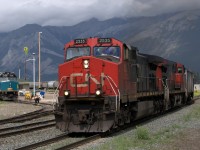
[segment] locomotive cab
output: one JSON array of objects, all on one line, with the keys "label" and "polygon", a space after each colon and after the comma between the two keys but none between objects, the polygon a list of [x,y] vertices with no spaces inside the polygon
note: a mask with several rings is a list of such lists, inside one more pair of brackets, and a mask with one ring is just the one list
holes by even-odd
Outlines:
[{"label": "locomotive cab", "polygon": [[184,85],[183,81],[184,77],[184,71],[185,73],[184,69],[185,70],[183,65],[178,63],[176,65],[175,82],[175,89],[182,90],[184,90]]},{"label": "locomotive cab", "polygon": [[[72,41],[65,45],[65,59],[63,64],[59,65],[59,80],[60,80],[58,101],[55,112],[56,117],[57,121],[57,127],[64,131],[75,132],[103,132],[108,130],[114,124],[114,120],[112,119],[115,115],[119,108],[120,102],[119,81],[120,67],[122,59],[122,50],[123,44],[119,41],[114,39],[108,38],[91,38],[87,39],[77,39]],[[99,123],[100,120],[105,120],[101,123]]]},{"label": "locomotive cab", "polygon": [[[63,79],[65,83],[60,87],[60,91],[59,95],[62,96],[65,94],[65,98],[69,99],[74,97],[79,98],[86,96],[92,97],[102,95],[102,94],[107,95],[113,93],[114,95],[114,90],[109,91],[105,88],[104,84],[108,84],[105,80],[111,77],[113,81],[117,85],[118,66],[121,60],[121,49],[119,45],[109,39],[98,39],[94,45],[90,40],[91,39],[85,40],[78,39],[65,46],[65,62],[59,66],[59,79],[61,80],[62,77],[65,77],[67,79]],[[67,70],[63,68],[69,68]],[[109,67],[111,69],[106,69]]]},{"label": "locomotive cab", "polygon": [[0,99],[5,100],[17,100],[18,94],[18,87],[19,89],[17,78],[15,74],[11,72],[0,72]]}]

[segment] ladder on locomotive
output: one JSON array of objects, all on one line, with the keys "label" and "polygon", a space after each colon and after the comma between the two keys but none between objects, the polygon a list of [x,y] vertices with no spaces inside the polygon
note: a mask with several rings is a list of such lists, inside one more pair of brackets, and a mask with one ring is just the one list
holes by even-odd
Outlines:
[{"label": "ladder on locomotive", "polygon": [[[121,104],[120,99],[120,93],[119,89],[114,81],[110,76],[107,75],[105,76],[109,83],[112,89],[115,94],[116,100],[116,107],[115,105],[116,109],[116,112],[119,112],[120,110],[120,102]],[[113,86],[114,84],[115,88]]]},{"label": "ladder on locomotive", "polygon": [[162,82],[164,89],[164,102],[165,110],[169,109],[168,108],[169,98],[169,88],[167,83],[167,78],[166,80],[165,78],[166,81],[164,81],[164,78],[163,80],[162,78]]}]

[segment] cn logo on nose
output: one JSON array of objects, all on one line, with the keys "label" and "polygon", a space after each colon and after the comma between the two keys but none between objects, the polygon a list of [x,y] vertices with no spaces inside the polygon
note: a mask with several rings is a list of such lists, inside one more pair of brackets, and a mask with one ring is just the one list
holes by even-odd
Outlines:
[{"label": "cn logo on nose", "polygon": [[[89,75],[87,74],[85,74],[85,76],[84,79],[85,77],[85,82],[80,84],[80,83],[76,85],[74,82],[76,80],[73,80],[77,77],[83,77],[83,75],[84,77],[83,73],[72,73],[70,76],[70,83],[71,87],[76,87],[74,86],[79,87],[87,87],[88,86],[87,82],[89,81]],[[90,77],[91,81],[92,81],[96,84],[100,84],[100,80],[99,82],[94,76],[90,75]],[[103,78],[105,77],[104,73],[101,73],[101,81],[102,87],[104,85],[104,81]],[[99,77],[98,79],[100,79]]]}]

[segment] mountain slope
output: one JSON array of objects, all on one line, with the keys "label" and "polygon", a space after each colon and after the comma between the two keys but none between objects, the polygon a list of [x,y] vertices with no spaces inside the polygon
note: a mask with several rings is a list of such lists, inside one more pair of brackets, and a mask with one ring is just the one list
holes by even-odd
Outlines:
[{"label": "mountain slope", "polygon": [[[101,37],[114,37],[127,43],[138,47],[141,52],[157,55],[182,63],[194,71],[200,71],[198,65],[199,59],[200,35],[200,10],[194,10],[192,11],[185,11],[157,16],[151,17],[125,18],[115,18],[103,21],[100,21],[94,18],[87,21],[85,21],[73,26],[65,26],[61,27],[51,26],[44,26],[44,27],[34,24],[26,25],[16,30],[6,33],[0,33],[0,48],[1,52],[0,59],[0,71],[12,71],[18,74],[19,66],[21,69],[23,78],[24,76],[24,63],[25,59],[29,58],[34,51],[37,59],[38,49],[38,32],[42,32],[41,37],[41,70],[42,80],[53,80],[57,79],[57,72],[58,64],[62,63],[64,59],[63,56],[63,48],[64,44],[72,39],[98,36]],[[27,62],[27,76],[29,80],[32,80],[32,66],[31,62]],[[26,45],[29,49],[29,56],[25,56],[23,49]],[[37,67],[36,72],[37,74]]]},{"label": "mountain slope", "polygon": [[156,23],[151,26],[145,30],[144,30],[128,40],[130,43],[134,43],[146,52],[146,53],[155,54],[172,60],[180,62],[184,64],[190,68],[195,71],[200,71],[198,66],[198,62],[200,51],[198,50],[200,45],[199,41],[200,37],[200,10],[197,10],[193,11],[181,12],[177,14],[172,16],[161,22]]}]

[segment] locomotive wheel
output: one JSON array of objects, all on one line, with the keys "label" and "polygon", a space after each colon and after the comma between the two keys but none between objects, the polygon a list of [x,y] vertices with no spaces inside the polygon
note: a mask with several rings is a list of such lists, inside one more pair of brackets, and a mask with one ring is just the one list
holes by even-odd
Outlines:
[{"label": "locomotive wheel", "polygon": [[129,108],[126,108],[123,112],[122,110],[123,116],[124,120],[123,118],[124,122],[125,123],[127,124],[130,123],[131,118],[131,114],[129,110]]},{"label": "locomotive wheel", "polygon": [[119,126],[123,126],[124,124],[124,119],[123,118],[119,118],[118,121]]},{"label": "locomotive wheel", "polygon": [[175,104],[175,100],[173,96],[171,99],[170,97],[170,108],[173,108]]},{"label": "locomotive wheel", "polygon": [[154,113],[157,114],[160,112],[160,105],[159,100],[154,100]]},{"label": "locomotive wheel", "polygon": [[162,100],[159,100],[159,104],[160,112],[161,113],[165,112],[165,106],[163,98]]},{"label": "locomotive wheel", "polygon": [[125,116],[123,115],[123,111],[121,111],[119,115],[118,113],[118,125],[120,126],[124,125],[124,120]]},{"label": "locomotive wheel", "polygon": [[125,123],[127,123],[127,124],[131,122],[131,114],[132,113],[128,112],[126,118],[125,119]]},{"label": "locomotive wheel", "polygon": [[187,96],[183,95],[182,102],[183,105],[187,104],[186,103],[186,97]]}]

